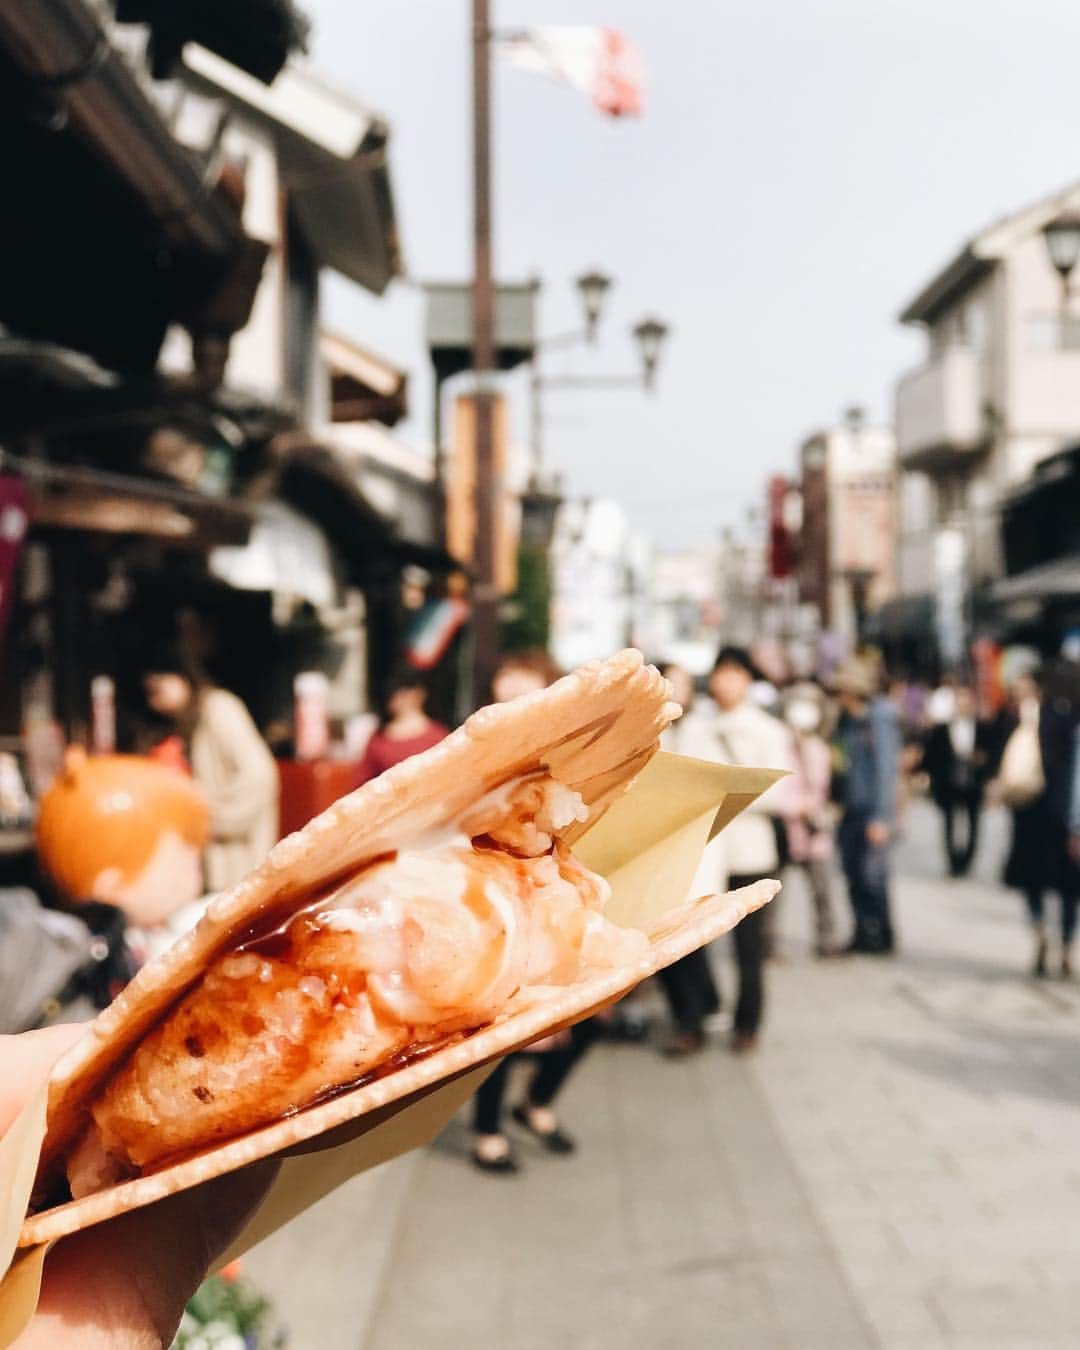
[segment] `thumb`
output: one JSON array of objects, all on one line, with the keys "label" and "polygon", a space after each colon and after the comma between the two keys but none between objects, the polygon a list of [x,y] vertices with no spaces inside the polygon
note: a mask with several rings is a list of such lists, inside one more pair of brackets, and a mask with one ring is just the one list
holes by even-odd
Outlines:
[{"label": "thumb", "polygon": [[204,1278],[210,1265],[242,1229],[273,1183],[280,1163],[270,1159],[80,1232],[58,1243],[47,1256],[38,1311],[25,1336],[17,1342],[19,1350],[76,1343],[83,1350],[155,1350],[170,1343],[188,1299]]}]

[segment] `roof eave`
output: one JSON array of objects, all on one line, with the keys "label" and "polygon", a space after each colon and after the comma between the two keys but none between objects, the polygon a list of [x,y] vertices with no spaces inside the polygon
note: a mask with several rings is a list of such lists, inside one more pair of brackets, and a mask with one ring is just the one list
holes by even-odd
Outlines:
[{"label": "roof eave", "polygon": [[931,323],[962,294],[986,275],[995,265],[996,259],[980,256],[969,243],[923,289],[904,309],[899,316],[902,323]]}]

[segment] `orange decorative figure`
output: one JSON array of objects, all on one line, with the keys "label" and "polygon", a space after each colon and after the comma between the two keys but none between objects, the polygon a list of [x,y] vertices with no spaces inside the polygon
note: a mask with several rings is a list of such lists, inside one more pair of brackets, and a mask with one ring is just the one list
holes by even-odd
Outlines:
[{"label": "orange decorative figure", "polygon": [[129,923],[149,931],[161,927],[180,908],[191,904],[202,892],[201,854],[210,830],[206,802],[191,780],[176,770],[134,755],[87,756],[81,748],[71,748],[66,752],[63,769],[41,799],[36,829],[37,846],[40,862],[64,896],[73,901],[102,900],[123,910]]}]

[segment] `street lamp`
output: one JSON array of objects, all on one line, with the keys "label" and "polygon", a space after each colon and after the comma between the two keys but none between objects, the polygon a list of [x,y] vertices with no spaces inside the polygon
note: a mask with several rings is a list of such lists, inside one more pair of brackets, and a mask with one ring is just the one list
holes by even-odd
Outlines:
[{"label": "street lamp", "polygon": [[1080,256],[1080,212],[1066,212],[1051,220],[1043,229],[1043,234],[1050,261],[1066,283]]},{"label": "street lamp", "polygon": [[1063,348],[1067,346],[1066,329],[1070,291],[1070,277],[1080,258],[1080,213],[1073,211],[1065,211],[1045,225],[1042,231],[1049,259],[1061,279],[1060,324],[1060,343]]},{"label": "street lamp", "polygon": [[542,351],[594,341],[606,298],[614,283],[611,277],[596,269],[578,276],[576,283],[582,302],[586,326],[584,331],[562,333],[534,339],[530,392],[534,475],[539,475],[542,453],[542,393],[545,388],[600,388],[635,387],[653,391],[662,346],[669,332],[668,326],[654,316],[648,316],[631,329],[640,349],[642,368],[641,374],[577,375],[542,376],[538,359]]},{"label": "street lamp", "polygon": [[578,277],[576,283],[581,297],[585,315],[586,326],[585,337],[591,344],[595,339],[599,320],[606,295],[612,285],[612,279],[598,270],[593,270]]},{"label": "street lamp", "polygon": [[661,349],[669,331],[668,326],[653,316],[649,316],[637,324],[632,331],[638,342],[644,369],[644,385],[647,390],[652,390],[655,385],[655,377]]}]

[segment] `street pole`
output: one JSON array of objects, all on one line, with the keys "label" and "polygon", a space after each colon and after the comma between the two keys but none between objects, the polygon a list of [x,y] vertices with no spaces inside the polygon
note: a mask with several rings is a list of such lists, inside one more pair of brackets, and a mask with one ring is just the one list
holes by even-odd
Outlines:
[{"label": "street pole", "polygon": [[493,374],[495,366],[494,297],[492,270],[490,42],[489,0],[472,0],[473,104],[474,272],[472,302],[472,352],[475,381],[475,505],[476,535],[473,594],[473,703],[478,706],[489,701],[491,681],[498,661],[498,599],[495,571],[496,510],[499,497],[494,458],[494,409]]},{"label": "street pole", "polygon": [[542,383],[539,362],[539,342],[534,348],[530,363],[530,409],[533,476],[539,481],[542,468],[543,447],[542,442]]}]

